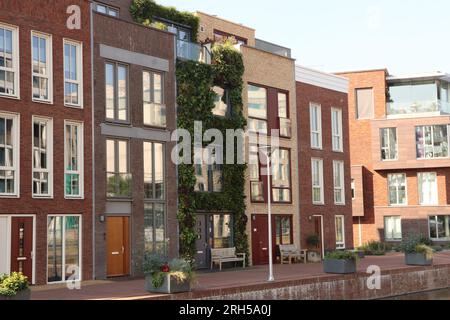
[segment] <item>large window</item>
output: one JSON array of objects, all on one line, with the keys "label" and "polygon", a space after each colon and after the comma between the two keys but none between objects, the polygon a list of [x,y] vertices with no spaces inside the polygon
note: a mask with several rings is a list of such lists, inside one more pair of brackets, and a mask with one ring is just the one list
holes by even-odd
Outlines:
[{"label": "large window", "polygon": [[278,245],[287,245],[292,244],[293,240],[292,229],[292,217],[290,216],[277,216],[279,215],[275,216],[275,244]]},{"label": "large window", "polygon": [[372,119],[374,116],[374,104],[373,89],[371,88],[366,88],[362,89],[356,89],[355,93],[356,95],[357,119]]},{"label": "large window", "polygon": [[0,25],[0,95],[4,96],[19,97],[19,55],[18,32],[18,28],[1,24]]},{"label": "large window", "polygon": [[343,161],[333,161],[333,166],[334,188],[334,200],[335,204],[342,205],[346,204],[345,203],[345,186],[344,163]]},{"label": "large window", "polygon": [[83,143],[83,126],[81,123],[65,121],[65,196],[68,198],[83,198],[83,154],[84,150]]},{"label": "large window", "polygon": [[[208,162],[202,161],[202,164],[195,164],[195,170],[196,180],[195,191],[202,192],[222,192],[223,175],[222,166],[223,165],[214,163],[212,164],[207,164],[213,162],[209,159]],[[206,149],[202,149],[202,155],[206,154]]]},{"label": "large window", "polygon": [[291,202],[291,187],[290,156],[290,151],[286,149],[276,149],[272,154],[272,192],[273,202]]},{"label": "large window", "polygon": [[263,202],[264,200],[263,182],[261,181],[260,162],[258,146],[250,146],[249,151],[249,162],[248,167],[250,179],[250,183],[251,201],[254,202]]},{"label": "large window", "polygon": [[417,158],[421,159],[440,158],[445,158],[449,156],[448,125],[436,125],[434,126],[424,126],[416,127],[416,136]]},{"label": "large window", "polygon": [[64,40],[64,87],[65,105],[73,107],[83,107],[83,99],[82,95],[83,89],[82,81],[83,77],[82,70],[82,47],[81,43],[76,42],[67,40]]},{"label": "large window", "polygon": [[390,241],[397,241],[402,239],[402,226],[401,217],[399,216],[388,216],[384,217],[384,224],[385,240]]},{"label": "large window", "polygon": [[431,80],[432,81],[421,81],[404,83],[404,82],[389,85],[389,101],[387,111],[387,115],[405,115],[430,112],[436,112],[439,110],[438,99],[438,87],[435,81]]},{"label": "large window", "polygon": [[51,103],[52,101],[52,39],[50,35],[41,34],[33,31],[32,36],[32,66],[33,100]]},{"label": "large window", "polygon": [[323,160],[321,159],[312,159],[311,164],[312,162],[312,198],[313,204],[317,204],[321,205],[324,204],[324,191],[323,168]]},{"label": "large window", "polygon": [[166,226],[165,203],[144,203],[144,231],[145,251],[157,253],[165,255],[167,250],[166,245]]},{"label": "large window", "polygon": [[450,241],[450,216],[448,215],[439,215],[437,216],[430,216],[429,219],[429,226],[430,238],[435,241]]},{"label": "large window", "polygon": [[120,140],[106,139],[106,151],[107,161],[106,165],[107,187],[107,197],[112,198],[126,198],[131,197],[131,177],[129,163],[129,142],[126,140]]},{"label": "large window", "polygon": [[0,196],[18,196],[19,188],[19,178],[18,174],[19,166],[19,115],[0,113]]},{"label": "large window", "polygon": [[381,158],[382,161],[395,160],[397,160],[398,153],[397,140],[397,132],[396,128],[381,128],[380,131]]},{"label": "large window", "polygon": [[278,114],[279,120],[280,136],[286,138],[290,138],[292,134],[291,124],[291,120],[289,119],[288,94],[279,92],[278,95]]},{"label": "large window", "polygon": [[322,125],[321,106],[317,104],[310,104],[310,117],[311,139],[311,147],[315,149],[322,149]]},{"label": "large window", "polygon": [[144,142],[144,195],[146,199],[156,199],[161,200],[165,198],[164,193],[165,195],[164,179],[165,175],[164,160],[164,145],[160,143]]},{"label": "large window", "polygon": [[248,85],[248,127],[249,131],[264,134],[268,134],[267,117],[267,91],[265,88],[259,87],[252,85]]},{"label": "large window", "polygon": [[47,222],[47,274],[49,283],[55,282],[74,281],[81,280],[81,235],[82,229],[80,216],[49,216]]},{"label": "large window", "polygon": [[225,248],[229,248],[233,246],[232,239],[232,234],[231,230],[232,226],[232,216],[228,214],[223,215],[219,214],[212,215],[213,225],[213,234],[214,238],[213,243],[213,247],[216,249]]},{"label": "large window", "polygon": [[341,215],[337,215],[339,216],[335,216],[335,224],[336,244],[336,249],[344,249],[346,248],[345,239],[345,217]]},{"label": "large window", "polygon": [[52,119],[33,117],[33,180],[32,185],[34,197],[51,197],[53,194],[53,173],[52,169],[53,153],[53,136]]},{"label": "large window", "polygon": [[94,3],[94,7],[97,12],[105,14],[110,16],[117,17],[119,16],[119,10],[116,8],[102,4],[98,3]]},{"label": "large window", "polygon": [[407,187],[406,174],[389,174],[388,177],[389,202],[389,204],[394,206],[397,205],[407,205]]},{"label": "large window", "polygon": [[143,100],[144,124],[149,126],[160,127],[166,127],[166,106],[164,105],[163,90],[163,77],[161,73],[157,73],[148,71],[143,71]]},{"label": "large window", "polygon": [[128,66],[111,62],[107,62],[105,65],[105,91],[106,113],[106,119],[114,121],[126,122],[129,120],[128,93]]},{"label": "large window", "polygon": [[438,198],[437,174],[437,173],[433,172],[429,172],[425,173],[418,173],[419,199],[419,203],[422,205],[436,205],[439,203]]},{"label": "large window", "polygon": [[343,132],[342,113],[342,109],[333,108],[331,109],[332,129],[332,147],[333,151],[338,152],[343,152]]}]

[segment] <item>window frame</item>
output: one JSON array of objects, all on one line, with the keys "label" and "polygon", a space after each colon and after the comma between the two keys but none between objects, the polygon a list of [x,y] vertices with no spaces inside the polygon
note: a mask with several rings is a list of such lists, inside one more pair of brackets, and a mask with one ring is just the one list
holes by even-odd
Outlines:
[{"label": "window frame", "polygon": [[[333,163],[333,176],[334,204],[337,205],[345,206],[346,205],[345,192],[345,165],[344,161],[340,160],[334,160]],[[336,179],[337,177],[336,172],[337,166],[341,167],[340,168],[340,174],[339,179],[341,186],[336,186]],[[337,201],[336,198],[336,191],[340,191],[341,193],[341,201]]]},{"label": "window frame", "polygon": [[[399,158],[398,153],[398,141],[397,128],[395,127],[389,127],[387,128],[380,128],[379,133],[380,131],[380,159],[382,162],[397,161],[398,161]],[[391,141],[389,133],[387,136],[388,137],[386,146],[383,146],[383,135],[385,130],[394,130],[395,136],[395,158],[393,158],[383,159],[383,151],[385,151],[385,154],[390,154]]]},{"label": "window frame", "polygon": [[[346,249],[346,245],[345,226],[345,216],[343,215],[335,215],[335,229],[336,249],[339,250],[344,250]],[[338,242],[337,236],[338,232],[338,225],[337,220],[341,218],[341,222],[340,226],[342,229],[342,241]]]},{"label": "window frame", "polygon": [[[343,112],[342,108],[331,107],[331,111],[332,141],[332,148],[333,152],[336,152],[343,153],[344,151],[343,126]],[[339,143],[339,147],[336,147],[335,143],[335,139],[338,139]],[[334,114],[337,113],[337,118],[335,124],[334,118]],[[339,132],[336,134],[335,130]],[[336,125],[339,127],[335,128],[335,126]]]},{"label": "window frame", "polygon": [[[318,150],[323,150],[323,146],[322,125],[322,108],[321,104],[310,102],[309,110],[310,116],[310,141],[311,149]],[[313,113],[313,109],[317,109],[317,117],[316,122],[317,130],[313,130]],[[314,135],[317,135],[318,139],[318,145],[314,145],[314,138],[313,140]]]},{"label": "window frame", "polygon": [[[311,161],[311,166],[312,186],[312,201],[313,205],[325,205],[324,192],[324,177],[323,166],[324,162],[323,159],[319,158],[312,158]],[[315,185],[314,182],[314,162],[318,162],[319,185]],[[320,193],[321,199],[318,201],[314,199],[314,189],[317,189],[315,188],[320,188]]]},{"label": "window frame", "polygon": [[[71,120],[64,120],[64,198],[70,200],[77,200],[84,199],[84,124],[85,123]],[[66,164],[67,156],[67,151],[68,153],[66,142],[67,137],[66,134],[66,127],[69,125],[78,127],[78,134],[77,151],[79,167],[77,171],[67,170],[67,162]],[[66,187],[67,183],[66,179],[68,174],[79,174],[79,195],[68,195],[66,191]]]},{"label": "window frame", "polygon": [[[253,179],[251,175],[251,172],[249,171],[250,193],[250,199],[251,203],[265,203],[266,199],[265,195],[263,179],[261,168],[261,161],[259,151],[259,146],[253,145],[254,146],[249,146],[249,161],[251,156],[256,157],[257,163],[258,164],[253,164],[249,163],[248,166],[249,169],[251,164],[257,166],[258,177],[257,179]],[[253,197],[253,191],[252,193],[255,184],[258,184],[258,188],[261,188],[261,200],[258,200]]]},{"label": "window frame", "polygon": [[[384,237],[385,241],[392,242],[398,242],[402,241],[403,237],[402,222],[402,217],[400,216],[384,216],[383,220],[384,224]],[[387,236],[387,227],[386,229],[387,223],[385,222],[389,219],[399,219],[400,221],[400,238],[392,238]],[[396,225],[394,222],[394,226]],[[395,220],[394,221],[395,223]]]},{"label": "window frame", "polygon": [[[408,187],[407,174],[405,173],[392,173],[387,175],[387,184],[388,198],[388,202],[390,207],[403,207],[408,206]],[[401,175],[405,177],[405,203],[403,204],[398,204],[400,203],[394,204],[396,203],[391,203],[390,190],[390,177],[395,175]],[[396,185],[396,191],[397,199],[399,199],[399,185]]]},{"label": "window frame", "polygon": [[[109,180],[108,179],[108,174],[115,174],[113,175],[122,174],[126,174],[131,176],[131,140],[126,138],[114,137],[108,136],[105,140],[105,153],[106,157],[105,166],[106,170],[105,171],[105,181]],[[120,157],[119,148],[119,142],[126,142],[126,149],[127,173],[120,172],[119,166],[120,166],[119,162]],[[114,141],[114,172],[108,171],[108,157],[107,155],[108,141]],[[106,199],[129,199],[133,197],[133,186],[131,183],[130,188],[130,196],[121,196],[117,195],[111,196],[108,195],[108,187],[106,184],[105,193]]]},{"label": "window frame", "polygon": [[[40,103],[49,104],[53,104],[53,98],[54,100],[53,93],[53,38],[51,34],[49,34],[33,30],[31,32],[31,86],[32,90],[31,94],[33,102]],[[36,37],[39,39],[43,38],[47,41],[46,54],[47,58],[46,65],[48,69],[48,74],[45,76],[38,73],[34,73],[33,62],[33,55],[34,57],[33,48],[33,38]],[[34,87],[34,77],[42,78],[47,79],[48,91],[48,99],[35,98],[33,93]]]},{"label": "window frame", "polygon": [[[278,123],[280,135],[281,138],[291,139],[292,137],[292,131],[290,115],[290,109],[289,102],[290,104],[289,92],[287,91],[278,90],[277,94],[278,116]],[[284,95],[286,98],[286,116],[284,117],[280,116],[280,95]],[[289,123],[289,130],[288,135],[283,135],[282,132],[281,127],[282,129],[282,125],[281,123],[283,119]]]},{"label": "window frame", "polygon": [[[209,164],[204,161],[203,157],[207,148],[201,148],[202,160],[202,164],[194,164],[196,183],[194,189],[195,193],[219,193],[223,192],[223,165],[215,163],[213,164]],[[216,190],[214,187],[214,172],[221,172],[221,179],[220,190]],[[205,190],[197,190],[198,181],[198,177],[205,179],[206,186]],[[197,175],[197,168],[201,167],[201,175]],[[217,169],[219,166],[220,170]]]},{"label": "window frame", "polygon": [[18,26],[12,25],[6,23],[0,22],[0,29],[9,30],[12,34],[12,49],[13,51],[12,56],[13,66],[12,68],[0,67],[0,70],[5,71],[5,78],[6,76],[6,72],[14,72],[14,94],[0,93],[0,97],[5,98],[17,99],[18,101],[20,98],[20,48],[19,44],[20,40],[20,30]]},{"label": "window frame", "polygon": [[12,140],[11,140],[13,144],[12,148],[13,154],[13,167],[0,167],[0,170],[5,171],[14,171],[14,193],[8,193],[0,194],[0,198],[20,198],[20,136],[20,114],[6,112],[0,111],[0,118],[11,119],[13,122],[12,136]]},{"label": "window frame", "polygon": [[[53,118],[42,117],[32,115],[32,127],[31,131],[32,143],[32,170],[31,181],[32,199],[53,199],[54,195],[54,190],[53,186],[54,182],[53,156]],[[47,154],[46,152],[47,160],[46,159],[48,168],[46,170],[38,169],[34,168],[34,126],[35,122],[44,123],[47,125]],[[48,173],[48,191],[49,191],[47,195],[39,194],[34,194],[34,172],[42,173]]]},{"label": "window frame", "polygon": [[[434,154],[434,135],[435,127],[444,127],[444,125],[447,129],[447,146],[450,146],[450,125],[446,124],[431,124],[433,125],[429,125],[415,126],[415,135],[416,155],[416,159],[420,161],[446,159],[450,158],[450,150],[448,147],[447,152],[447,156],[443,157],[435,157]],[[433,157],[426,158],[426,152],[424,152],[424,157],[419,157],[418,154],[418,145],[419,147],[417,136],[417,130],[420,128],[422,132],[424,141],[423,145],[424,151],[427,144],[425,144],[425,128],[429,126],[432,130],[431,131],[431,135],[433,151]]]},{"label": "window frame", "polygon": [[[67,38],[63,38],[63,89],[64,95],[63,93],[64,99],[63,97],[65,107],[80,109],[84,108],[83,94],[84,90],[83,85],[83,43],[78,41],[72,40]],[[71,45],[76,47],[77,63],[77,73],[79,76],[77,80],[66,79],[65,60],[65,44]],[[66,102],[66,90],[65,92],[66,83],[74,84],[78,84],[78,104]]]},{"label": "window frame", "polygon": [[[149,69],[142,69],[142,100],[143,122],[143,126],[160,129],[167,129],[167,113],[164,119],[161,119],[162,122],[165,122],[161,125],[155,124],[151,124],[146,122],[145,113],[146,104],[149,104],[149,108],[152,105],[159,105],[167,111],[167,107],[165,103],[166,99],[165,98],[165,73],[160,71]],[[154,82],[155,74],[161,76],[161,102],[156,104],[155,100],[155,94],[154,96],[155,89]],[[147,72],[150,76],[150,101],[145,101],[145,96],[144,77]]]},{"label": "window frame", "polygon": [[[144,168],[143,172],[144,174],[144,200],[147,202],[152,202],[165,201],[166,197],[166,145],[161,142],[150,141],[144,140],[143,143],[143,162]],[[163,189],[162,196],[162,200],[155,197],[156,192],[155,173],[155,166],[156,152],[155,145],[158,144],[162,146],[162,160],[163,180],[162,185]],[[152,198],[147,198],[145,190],[145,178],[147,174],[145,170],[145,144],[151,144],[151,155],[152,177],[152,183],[151,181],[152,189]]]},{"label": "window frame", "polygon": [[[270,175],[271,190],[272,194],[271,195],[271,199],[273,203],[282,204],[291,204],[292,202],[292,169],[291,154],[291,150],[287,148],[283,148],[281,147],[276,150],[272,151],[272,155],[277,151],[278,150],[281,154],[281,150],[287,152],[288,158],[289,174],[288,178],[289,180],[289,187],[278,187],[274,186],[274,168],[272,159],[271,155],[271,177]],[[275,199],[274,192],[278,190],[288,190],[289,192],[289,201],[276,201]]]},{"label": "window frame", "polygon": [[[355,88],[355,104],[356,108],[355,112],[356,120],[370,120],[374,118],[375,112],[375,101],[374,88],[372,87],[364,87],[360,88]],[[359,105],[358,92],[360,91],[364,91],[366,90],[370,90],[372,93],[372,103],[371,101],[372,107],[372,117],[360,117],[359,114],[358,109],[359,111]]]},{"label": "window frame", "polygon": [[[247,114],[248,120],[247,127],[249,132],[253,134],[263,135],[268,136],[269,134],[269,126],[268,115],[269,117],[268,111],[269,113],[268,88],[265,86],[261,85],[252,83],[248,83],[247,86]],[[265,110],[266,116],[267,117],[263,118],[252,116],[250,115],[250,111],[249,104],[250,99],[249,95],[250,91],[250,87],[254,87],[259,89],[263,89],[265,92]],[[249,125],[250,121],[263,122],[265,123],[266,131],[267,132],[260,131],[256,131],[250,130],[250,126]]]},{"label": "window frame", "polygon": [[[437,172],[419,172],[417,173],[418,189],[419,201],[419,205],[424,206],[434,206],[439,205],[439,197],[438,176]],[[434,174],[435,178],[435,183],[433,187],[434,190],[437,197],[435,203],[427,203],[423,202],[422,187],[422,183],[423,179],[421,179],[421,176],[427,174],[425,175]]]},{"label": "window frame", "polygon": [[164,223],[164,252],[167,253],[168,248],[167,244],[168,232],[168,209],[165,201],[156,201],[145,199],[144,202],[144,226],[143,224],[144,230],[144,248],[147,244],[147,240],[145,237],[146,223],[145,219],[146,213],[146,206],[151,206],[152,213],[153,217],[152,224],[152,240],[151,242],[153,247],[151,252],[157,253],[157,246],[159,242],[155,240],[157,239],[155,230],[156,230],[155,226],[156,224],[155,205],[160,205],[163,207]]},{"label": "window frame", "polygon": [[[450,240],[450,235],[446,238],[440,238],[439,235],[438,223],[439,217],[448,217],[448,219],[450,219],[450,215],[448,214],[438,214],[436,215],[429,215],[428,218],[428,223],[429,239],[435,242],[449,242]],[[431,218],[435,218],[436,220],[436,232],[437,238],[432,238],[431,235]]]},{"label": "window frame", "polygon": [[[100,14],[103,14],[112,17],[118,18],[120,14],[120,10],[119,8],[108,5],[101,2],[94,2],[94,11]],[[98,6],[106,7],[105,8],[105,13],[98,11]],[[109,12],[111,11],[116,12],[116,15],[111,15]]]},{"label": "window frame", "polygon": [[[104,66],[105,64],[105,120],[108,122],[120,123],[127,124],[131,123],[131,119],[130,104],[130,94],[129,96],[130,88],[130,84],[129,65],[124,63],[119,62],[110,60],[106,60]],[[119,67],[124,67],[126,71],[126,120],[119,119],[119,84],[118,73]],[[106,65],[112,65],[114,74],[113,73],[114,91],[113,106],[114,118],[109,118],[107,114],[107,105],[106,82],[106,76],[107,78],[106,69]]]}]

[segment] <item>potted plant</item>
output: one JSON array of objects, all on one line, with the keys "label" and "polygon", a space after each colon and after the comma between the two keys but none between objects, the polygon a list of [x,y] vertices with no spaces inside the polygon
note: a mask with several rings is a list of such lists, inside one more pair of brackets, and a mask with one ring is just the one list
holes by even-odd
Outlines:
[{"label": "potted plant", "polygon": [[28,287],[28,278],[21,273],[13,272],[10,276],[6,275],[0,276],[0,300],[30,300],[30,290]]},{"label": "potted plant", "polygon": [[405,254],[405,262],[407,265],[420,266],[427,266],[432,265],[433,261],[434,250],[431,247],[424,243],[423,238],[420,236],[410,235],[402,244],[402,250]]},{"label": "potted plant", "polygon": [[320,245],[320,238],[317,234],[313,234],[313,235],[308,236],[306,240],[308,247],[308,261],[313,262],[319,262],[322,260],[320,251],[318,250]]},{"label": "potted plant", "polygon": [[167,294],[184,292],[188,292],[192,289],[190,285],[194,275],[191,265],[186,261],[182,259],[174,259],[168,262],[168,259],[163,256],[156,254],[146,254],[144,264],[144,272],[146,276],[146,290],[155,293],[167,293]]},{"label": "potted plant", "polygon": [[325,256],[324,263],[324,273],[341,274],[345,274],[356,273],[356,263],[359,258],[357,253],[350,251],[335,251],[327,253]]}]

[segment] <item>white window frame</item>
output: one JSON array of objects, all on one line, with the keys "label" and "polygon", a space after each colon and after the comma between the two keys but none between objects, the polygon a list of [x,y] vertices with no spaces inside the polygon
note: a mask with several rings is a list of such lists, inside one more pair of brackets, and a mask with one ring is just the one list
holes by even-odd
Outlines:
[{"label": "white window frame", "polygon": [[[32,134],[31,136],[33,140],[32,141],[32,170],[31,183],[32,197],[40,199],[43,198],[53,198],[53,119],[44,117],[32,116],[32,126],[31,130]],[[34,123],[37,122],[45,123],[47,126],[47,169],[35,169],[34,166]],[[33,190],[34,182],[34,172],[43,173],[48,173],[48,189],[49,193],[45,195],[39,194],[35,194]]]},{"label": "white window frame", "polygon": [[[322,114],[321,105],[316,103],[310,103],[310,122],[311,148],[313,149],[317,149],[322,150],[323,146],[322,131]],[[314,119],[313,118],[313,109],[317,109],[317,119]],[[315,136],[316,134],[318,137],[318,145],[315,145],[313,137]],[[316,121],[317,130],[313,130],[313,128],[314,120]]]},{"label": "white window frame", "polygon": [[[344,169],[345,171],[344,161],[333,161],[333,173],[334,195],[334,203],[337,205],[344,205],[346,204],[345,193],[345,174]],[[336,196],[336,192],[338,191],[342,192],[341,193],[341,201],[337,201]],[[340,185],[336,185],[336,178],[340,178],[339,179]],[[340,172],[339,177],[337,177],[337,171],[339,165]]]},{"label": "white window frame", "polygon": [[[388,241],[392,242],[395,241],[401,241],[403,237],[402,228],[402,220],[401,216],[385,216],[383,221],[384,223],[384,232],[385,240]],[[387,219],[399,219],[400,221],[400,238],[391,238],[387,237],[386,222]],[[395,222],[394,225],[395,227]]]},{"label": "white window frame", "polygon": [[[104,14],[109,16],[118,18],[119,16],[119,9],[105,4],[104,3],[94,2],[94,10],[99,13],[102,14]],[[104,13],[99,11],[98,8],[100,6],[105,8],[105,12]],[[111,11],[116,12],[116,15],[111,15],[109,12]]]},{"label": "white window frame", "polygon": [[[324,205],[324,185],[323,164],[323,159],[316,158],[312,158],[311,161],[311,166],[312,186],[312,201],[314,205]],[[319,185],[315,185],[314,182],[314,163],[318,164],[319,181]],[[314,189],[317,189],[315,188],[320,188],[320,193],[321,197],[320,201],[315,200],[314,197]]]},{"label": "white window frame", "polygon": [[[408,206],[408,190],[407,175],[404,173],[391,173],[393,174],[388,174],[387,178],[388,192],[388,198],[389,206],[396,207]],[[405,200],[406,198],[405,204],[391,203],[390,194],[390,187],[389,180],[390,176],[394,176],[392,175],[403,175],[405,178]],[[400,197],[398,197],[399,189],[399,185],[396,185],[397,199]]]},{"label": "white window frame", "polygon": [[[417,174],[418,188],[419,200],[419,204],[423,206],[438,205],[439,203],[438,183],[438,177],[437,172],[420,172]],[[436,201],[435,203],[425,203],[423,200],[423,196],[421,191],[422,179],[422,175],[431,175],[429,174],[434,174],[435,178],[435,185],[433,186],[434,192],[437,196]]]},{"label": "white window frame", "polygon": [[13,51],[12,56],[13,64],[12,68],[0,67],[0,70],[2,70],[14,73],[14,88],[15,94],[0,93],[0,97],[3,97],[16,99],[20,99],[20,64],[19,41],[19,28],[16,26],[3,23],[0,23],[0,28],[8,30],[12,32],[12,49]]},{"label": "white window frame", "polygon": [[[338,250],[342,250],[346,249],[345,229],[345,216],[343,215],[335,215],[335,231],[336,245],[336,249]],[[337,241],[337,232],[338,226],[337,222],[338,218],[339,218],[341,222],[342,234],[342,241],[340,242]]]},{"label": "white window frame", "polygon": [[[82,280],[83,278],[82,272],[83,268],[83,261],[82,257],[83,249],[83,219],[82,215],[76,214],[48,214],[47,217],[47,221],[46,226],[47,224],[46,234],[47,242],[48,244],[48,218],[55,217],[63,217],[62,242],[62,249],[61,247],[62,255],[62,265],[63,277],[64,279],[67,268],[65,264],[65,240],[66,242],[65,235],[66,231],[65,226],[65,221],[67,217],[79,217],[79,275],[78,273],[79,279],[75,280],[77,282]],[[46,283],[50,285],[57,284],[66,283],[74,280],[68,280],[66,279],[61,281],[53,282],[48,282],[48,251],[46,246],[47,255],[46,256]]]},{"label": "white window frame", "polygon": [[450,215],[448,214],[438,214],[436,215],[429,215],[428,218],[428,225],[429,239],[430,239],[435,242],[448,242],[449,240],[449,238],[442,238],[436,237],[438,238],[432,238],[431,235],[431,229],[430,218],[434,217],[436,220],[436,235],[439,236],[439,231],[437,223],[438,219],[438,217],[449,217],[450,220]]},{"label": "white window frame", "polygon": [[[434,148],[434,132],[436,127],[446,126],[447,128],[447,145],[450,145],[450,126],[445,124],[431,124],[433,125],[428,125],[416,126],[415,129],[415,136],[416,152],[416,156],[417,160],[421,160],[421,161],[425,160],[440,159],[448,159],[450,156],[450,150],[447,151],[448,155],[445,157],[438,157],[434,156],[435,153]],[[425,128],[430,126],[431,130],[431,144],[425,144],[425,140],[423,144],[423,146],[425,150],[427,146],[432,148],[433,149],[433,157],[426,157],[426,155],[425,154],[423,158],[418,157],[417,152],[418,141],[417,140],[417,129],[420,128],[422,132],[423,137],[425,137]]]},{"label": "white window frame", "polygon": [[[53,104],[53,58],[52,53],[53,49],[52,40],[52,35],[35,31],[31,31],[31,73],[32,91],[31,95],[34,102]],[[46,53],[47,59],[46,63],[48,71],[46,76],[38,73],[34,73],[33,66],[33,37],[44,38],[47,42]],[[35,98],[33,94],[34,84],[33,80],[34,76],[47,79],[48,89],[48,99]]]},{"label": "white window frame", "polygon": [[0,170],[4,170],[9,171],[14,170],[14,192],[10,193],[0,194],[0,198],[20,198],[20,114],[10,113],[4,112],[0,112],[0,117],[3,118],[12,119],[13,121],[12,139],[13,147],[13,167],[1,167],[0,165]]},{"label": "white window frame", "polygon": [[[84,125],[82,122],[78,122],[69,120],[65,120],[64,123],[64,191],[65,199],[84,199]],[[78,131],[78,143],[77,147],[78,151],[78,157],[79,167],[77,171],[66,170],[67,164],[66,165],[67,156],[66,133],[66,126],[70,125],[73,126],[78,126],[79,130]],[[66,195],[66,174],[79,174],[79,195]]]},{"label": "white window frame", "polygon": [[[83,107],[83,53],[82,55],[83,49],[83,43],[65,38],[63,40],[63,72],[64,82],[63,86],[64,96],[64,104],[66,107],[70,107],[82,109]],[[77,80],[67,79],[65,77],[65,56],[64,52],[66,44],[76,46],[77,64],[77,74],[79,75]],[[78,85],[78,104],[68,103],[65,100],[66,93],[65,90],[65,86],[66,82]]]},{"label": "white window frame", "polygon": [[[343,128],[342,113],[342,109],[338,108],[331,108],[331,112],[332,132],[332,150],[335,152],[343,152]],[[337,115],[337,119],[334,118],[334,115]]]}]

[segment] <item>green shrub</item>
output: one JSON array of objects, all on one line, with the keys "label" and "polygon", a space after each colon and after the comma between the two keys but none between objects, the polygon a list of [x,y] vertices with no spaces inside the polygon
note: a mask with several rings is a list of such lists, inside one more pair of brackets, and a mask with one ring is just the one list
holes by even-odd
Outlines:
[{"label": "green shrub", "polygon": [[429,245],[431,242],[426,238],[421,235],[413,234],[411,234],[404,239],[402,243],[402,251],[405,253],[422,253],[426,255],[429,260],[432,258],[433,254],[433,250]]},{"label": "green shrub", "polygon": [[378,256],[385,255],[387,250],[387,245],[384,243],[377,241],[371,241],[366,244],[359,249],[363,251],[364,251],[365,255],[372,256]]},{"label": "green shrub", "polygon": [[306,240],[307,244],[311,247],[315,248],[319,245],[320,241],[320,237],[318,235],[314,234],[309,236],[308,236]]},{"label": "green shrub", "polygon": [[3,296],[14,296],[19,292],[28,288],[28,278],[21,273],[13,272],[10,276],[4,275],[0,277],[0,295]]},{"label": "green shrub", "polygon": [[356,252],[348,251],[338,251],[340,250],[336,251],[329,252],[325,255],[325,259],[328,260],[350,260],[357,261],[359,258],[358,254]]},{"label": "green shrub", "polygon": [[143,269],[144,273],[152,277],[152,283],[153,287],[158,288],[162,286],[167,275],[168,275],[176,279],[177,282],[181,282],[190,281],[194,278],[194,273],[190,263],[185,260],[181,259],[174,259],[170,261],[165,257],[159,254],[149,253],[145,254]]}]

